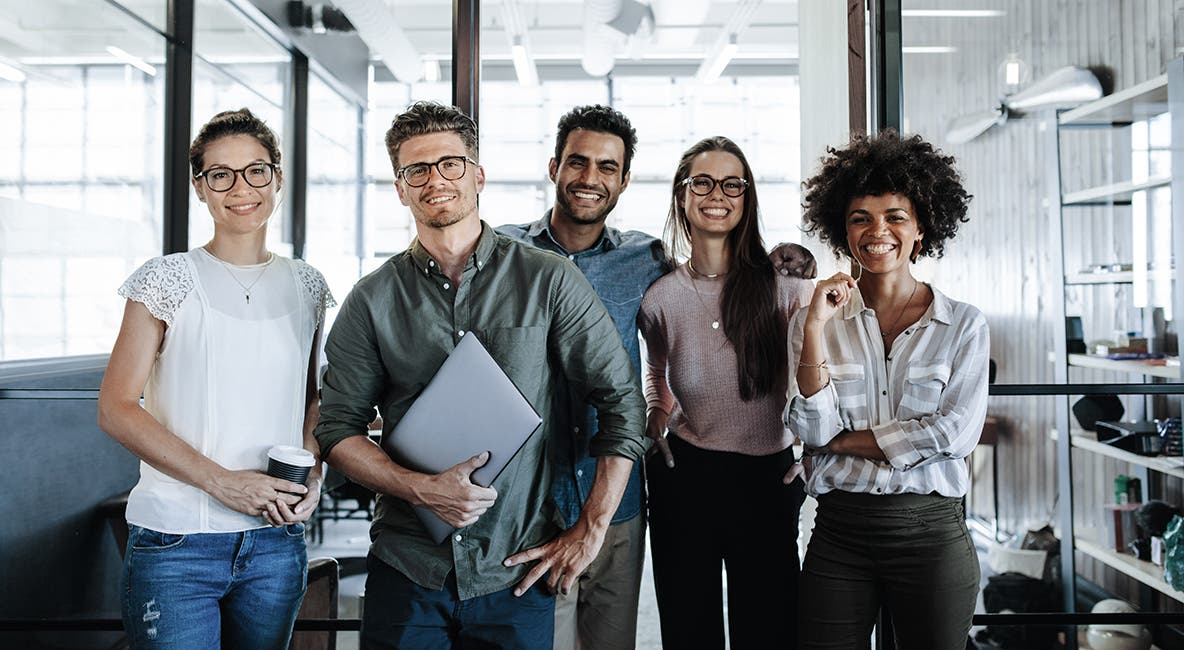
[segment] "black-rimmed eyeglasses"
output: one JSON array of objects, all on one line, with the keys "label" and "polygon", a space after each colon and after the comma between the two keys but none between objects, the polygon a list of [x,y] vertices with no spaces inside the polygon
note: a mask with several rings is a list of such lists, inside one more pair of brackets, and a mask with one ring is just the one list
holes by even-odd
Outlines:
[{"label": "black-rimmed eyeglasses", "polygon": [[466,174],[468,162],[476,166],[477,163],[466,156],[446,156],[433,163],[423,162],[411,164],[396,170],[396,178],[400,177],[411,187],[421,187],[428,183],[433,166],[444,180],[458,180]]},{"label": "black-rimmed eyeglasses", "polygon": [[227,192],[234,186],[236,175],[241,175],[244,181],[250,186],[256,188],[262,188],[268,186],[274,178],[274,170],[278,165],[268,162],[257,162],[240,169],[232,169],[228,167],[212,167],[197,174],[194,178],[204,178],[207,187],[214,192]]},{"label": "black-rimmed eyeglasses", "polygon": [[687,185],[692,193],[701,196],[708,196],[718,184],[725,195],[734,198],[744,194],[748,186],[748,181],[738,177],[728,177],[719,180],[707,175],[698,175],[682,180],[682,185]]}]

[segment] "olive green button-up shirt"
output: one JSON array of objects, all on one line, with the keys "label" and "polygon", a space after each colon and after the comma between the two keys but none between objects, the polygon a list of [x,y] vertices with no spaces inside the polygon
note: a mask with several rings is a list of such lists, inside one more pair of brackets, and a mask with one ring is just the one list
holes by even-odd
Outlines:
[{"label": "olive green button-up shirt", "polygon": [[[478,246],[467,262],[459,285],[454,285],[418,241],[360,280],[344,301],[325,344],[329,366],[323,381],[320,417],[314,436],[332,464],[331,448],[347,437],[366,434],[376,406],[383,417],[383,435],[387,437],[465,332],[473,332],[542,417],[542,423],[493,484],[499,494],[494,505],[475,524],[458,530],[442,544],[433,544],[407,501],[381,494],[371,532],[373,554],[424,588],[442,589],[449,571],[455,571],[460,598],[466,599],[508,588],[523,578],[529,566],[503,567],[504,558],[548,541],[560,531],[554,503],[549,499],[551,474],[547,448],[554,436],[565,435],[570,417],[566,386],[572,387],[599,411],[599,432],[591,442],[592,456],[619,455],[638,461],[644,452],[645,405],[640,386],[612,319],[578,269],[562,257],[497,235],[483,222]],[[465,395],[456,395],[457,408],[464,408]]]}]

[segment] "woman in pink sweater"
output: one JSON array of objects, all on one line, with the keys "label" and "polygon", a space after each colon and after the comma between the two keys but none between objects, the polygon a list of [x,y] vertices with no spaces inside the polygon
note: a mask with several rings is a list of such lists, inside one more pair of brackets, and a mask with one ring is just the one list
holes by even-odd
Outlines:
[{"label": "woman in pink sweater", "polygon": [[648,434],[659,451],[647,460],[651,548],[664,647],[724,648],[721,569],[726,567],[729,636],[732,649],[766,647],[769,639],[782,639],[782,647],[796,647],[798,557],[796,547],[798,514],[803,495],[802,481],[782,482],[794,460],[790,436],[780,420],[786,401],[786,336],[789,317],[812,296],[810,281],[779,275],[767,258],[759,230],[757,197],[752,171],[740,147],[725,137],[712,137],[695,144],[682,156],[674,177],[665,237],[671,254],[687,261],[652,286],[643,299],[638,323],[647,345]]}]

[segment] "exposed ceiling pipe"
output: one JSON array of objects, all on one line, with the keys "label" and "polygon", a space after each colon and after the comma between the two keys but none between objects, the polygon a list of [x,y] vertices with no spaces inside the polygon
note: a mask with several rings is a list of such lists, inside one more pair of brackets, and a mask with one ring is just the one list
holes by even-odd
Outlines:
[{"label": "exposed ceiling pipe", "polygon": [[607,75],[613,68],[617,43],[620,38],[619,33],[606,25],[620,13],[622,0],[584,0],[584,21],[583,30],[584,44],[581,65],[585,72],[591,76],[598,77]]},{"label": "exposed ceiling pipe", "polygon": [[356,29],[359,36],[366,44],[373,54],[377,55],[400,82],[409,83],[420,80],[423,75],[423,67],[420,54],[397,22],[391,9],[381,0],[334,0],[334,4],[343,12]]},{"label": "exposed ceiling pipe", "polygon": [[713,43],[708,49],[701,64],[696,73],[696,78],[702,81],[708,80],[712,75],[712,67],[725,57],[729,59],[735,51],[738,37],[750,25],[753,14],[762,0],[740,0],[732,14],[729,18]]}]

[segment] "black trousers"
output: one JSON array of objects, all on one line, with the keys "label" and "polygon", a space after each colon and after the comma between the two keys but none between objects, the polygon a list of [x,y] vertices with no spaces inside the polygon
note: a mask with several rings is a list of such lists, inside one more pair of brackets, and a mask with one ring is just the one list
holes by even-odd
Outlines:
[{"label": "black trousers", "polygon": [[697,448],[671,434],[668,438],[676,466],[667,469],[660,453],[650,457],[646,465],[649,494],[651,552],[664,648],[724,648],[724,636],[721,568],[726,567],[729,646],[734,650],[753,648],[796,648],[796,631],[799,560],[797,552],[798,517],[805,490],[800,479],[787,486],[781,480],[794,462],[792,449],[768,456],[757,457]]},{"label": "black trousers", "polygon": [[890,612],[897,646],[901,650],[964,650],[979,588],[979,566],[976,552],[965,525],[961,500],[934,494],[871,495],[837,491],[820,495],[815,525],[803,565],[800,625],[802,648],[855,650],[869,648],[871,632],[881,605]]}]

